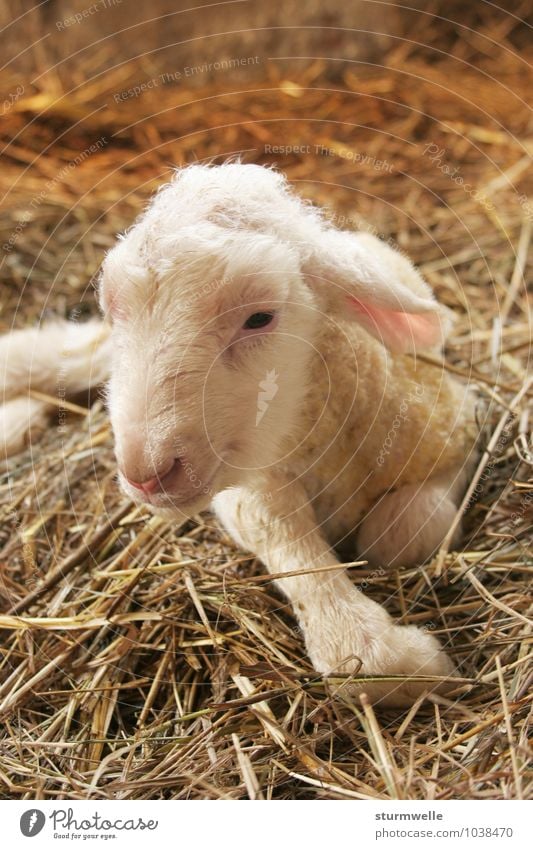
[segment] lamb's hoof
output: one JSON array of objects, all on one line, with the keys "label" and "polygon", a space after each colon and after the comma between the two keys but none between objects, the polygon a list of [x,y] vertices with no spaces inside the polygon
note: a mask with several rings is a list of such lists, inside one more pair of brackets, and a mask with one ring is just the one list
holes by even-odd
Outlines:
[{"label": "lamb's hoof", "polygon": [[424,693],[437,692],[444,694],[456,686],[453,679],[457,673],[451,660],[445,653],[435,637],[413,626],[404,626],[391,625],[386,632],[372,640],[363,657],[355,655],[350,659],[344,653],[344,662],[339,658],[338,664],[328,663],[325,669],[323,662],[321,671],[327,674],[331,690],[340,696],[344,694],[352,698],[365,693],[371,703],[377,706],[409,706]]}]

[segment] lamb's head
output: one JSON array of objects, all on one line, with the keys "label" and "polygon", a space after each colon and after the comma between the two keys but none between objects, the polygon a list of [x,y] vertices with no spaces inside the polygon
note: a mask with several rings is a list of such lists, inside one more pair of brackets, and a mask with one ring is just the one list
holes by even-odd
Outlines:
[{"label": "lamb's head", "polygon": [[174,181],[156,197],[144,215],[107,256],[101,280],[101,305],[113,324],[111,377],[107,393],[122,487],[130,496],[155,508],[189,515],[206,506],[217,492],[281,461],[296,424],[311,374],[311,358],[321,357],[320,340],[324,323],[355,320],[394,351],[439,343],[442,315],[429,290],[408,261],[373,237],[339,232],[291,193],[281,174],[257,166],[233,164],[213,168],[194,166],[182,170]]},{"label": "lamb's head", "polygon": [[171,509],[187,516],[206,506],[219,490],[277,462],[284,452],[284,438],[292,429],[309,375],[308,360],[314,354],[313,337],[319,316],[312,293],[303,282],[296,252],[270,235],[226,231],[205,221],[200,229],[182,228],[169,239],[148,240],[145,225],[133,229],[106,257],[101,282],[101,302],[112,323],[112,361],[108,397],[121,485],[131,497],[161,510]]}]

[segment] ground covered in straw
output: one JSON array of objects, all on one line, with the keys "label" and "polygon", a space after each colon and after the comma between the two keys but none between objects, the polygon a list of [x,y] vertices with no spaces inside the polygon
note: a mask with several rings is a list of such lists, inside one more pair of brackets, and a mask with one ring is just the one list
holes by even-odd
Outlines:
[{"label": "ground covered in straw", "polygon": [[[471,33],[447,55],[417,53],[414,43],[401,42],[387,58],[387,67],[355,65],[326,82],[324,61],[295,60],[290,78],[267,62],[264,83],[229,90],[221,79],[193,92],[162,84],[154,96],[113,97],[151,74],[140,65],[122,67],[85,83],[74,80],[72,91],[27,89],[11,98],[0,129],[6,147],[0,179],[2,261],[0,331],[37,321],[44,311],[79,317],[96,311],[92,279],[115,234],[130,224],[156,186],[169,177],[173,165],[241,153],[245,161],[274,164],[286,171],[301,193],[325,207],[341,227],[371,229],[409,253],[458,319],[446,352],[447,366],[475,382],[480,388],[480,443],[485,452],[472,487],[465,543],[423,567],[373,578],[369,591],[403,622],[430,626],[458,663],[462,679],[451,697],[428,696],[407,712],[372,710],[346,698],[333,698],[310,666],[289,608],[258,563],[248,558],[205,515],[178,527],[128,504],[117,488],[111,435],[101,398],[80,399],[0,478],[1,518],[0,792],[3,798],[382,798],[514,798],[528,795],[527,730],[531,706],[529,683],[532,461],[528,427],[530,326],[523,276],[530,271],[532,126],[526,104],[532,86],[523,60],[507,50],[509,30],[503,28]],[[350,570],[356,584],[369,574],[362,568]]]}]

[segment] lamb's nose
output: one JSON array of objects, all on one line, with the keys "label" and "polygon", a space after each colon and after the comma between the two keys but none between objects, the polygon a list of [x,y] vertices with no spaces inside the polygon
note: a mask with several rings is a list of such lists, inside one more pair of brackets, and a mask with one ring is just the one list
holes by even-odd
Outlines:
[{"label": "lamb's nose", "polygon": [[147,494],[157,491],[163,488],[166,479],[168,479],[180,462],[179,458],[175,458],[166,466],[157,471],[154,477],[152,477],[143,481],[137,481],[130,478],[125,475],[124,476],[129,484]]}]

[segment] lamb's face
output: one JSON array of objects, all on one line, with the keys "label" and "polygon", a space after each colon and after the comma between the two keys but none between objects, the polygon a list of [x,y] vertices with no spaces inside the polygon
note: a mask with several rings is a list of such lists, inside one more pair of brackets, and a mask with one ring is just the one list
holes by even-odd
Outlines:
[{"label": "lamb's face", "polygon": [[292,430],[305,391],[317,322],[321,320],[310,292],[301,279],[296,259],[283,247],[260,236],[253,246],[238,240],[229,246],[197,245],[193,237],[183,238],[181,246],[173,245],[174,259],[163,263],[153,251],[139,250],[134,231],[113,250],[105,262],[101,290],[101,301],[113,323],[113,357],[108,394],[121,485],[128,495],[159,510],[189,515],[207,506],[217,492],[278,461],[286,449],[284,439]]}]

